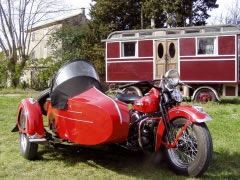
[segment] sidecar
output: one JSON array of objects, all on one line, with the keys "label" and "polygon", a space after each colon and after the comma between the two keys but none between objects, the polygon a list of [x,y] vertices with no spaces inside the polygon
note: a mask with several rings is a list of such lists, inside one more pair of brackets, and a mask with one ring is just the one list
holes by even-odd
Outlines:
[{"label": "sidecar", "polygon": [[[127,105],[117,100],[111,98],[104,94],[96,71],[92,65],[86,61],[82,60],[74,60],[66,64],[58,71],[53,79],[49,89],[42,93],[37,100],[31,98],[23,99],[19,106],[17,118],[17,124],[13,131],[19,131],[20,137],[20,145],[23,156],[28,159],[32,159],[35,157],[37,149],[37,144],[50,141],[58,140],[58,142],[68,142],[86,146],[88,146],[111,143],[119,143],[124,141],[128,138],[129,124],[129,111]],[[43,115],[46,115],[47,122],[43,122]]]}]

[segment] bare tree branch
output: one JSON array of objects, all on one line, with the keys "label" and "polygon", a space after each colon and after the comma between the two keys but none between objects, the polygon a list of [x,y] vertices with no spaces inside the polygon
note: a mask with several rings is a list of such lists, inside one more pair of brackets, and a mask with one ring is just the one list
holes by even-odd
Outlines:
[{"label": "bare tree branch", "polygon": [[12,45],[11,45],[7,31],[7,29],[6,29],[9,25],[7,20],[6,11],[5,12],[2,6],[2,3],[0,3],[0,18],[1,26],[3,33],[2,41],[6,40],[4,41],[6,41],[8,46],[7,49],[8,49],[10,53],[8,55],[12,56],[11,55],[12,49]]},{"label": "bare tree branch", "polygon": [[[0,0],[0,50],[2,49],[11,64],[10,70],[12,75],[17,76],[15,75],[20,72],[16,72],[16,65],[22,70],[26,63],[30,54],[36,47],[44,39],[45,35],[40,39],[34,47],[31,46],[32,29],[37,23],[52,17],[47,12],[54,12],[54,11],[58,12],[59,6],[62,4],[58,2],[63,0]],[[21,76],[17,75],[18,79]]]}]

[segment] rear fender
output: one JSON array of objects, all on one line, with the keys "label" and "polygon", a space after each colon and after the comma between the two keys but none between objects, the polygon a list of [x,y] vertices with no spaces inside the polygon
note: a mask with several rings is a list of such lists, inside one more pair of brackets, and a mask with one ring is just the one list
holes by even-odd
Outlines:
[{"label": "rear fender", "polygon": [[[205,112],[204,112],[202,108],[197,106],[177,106],[179,107],[175,107],[169,110],[168,114],[169,116],[169,121],[172,121],[178,118],[184,118],[190,120],[186,123],[192,124],[190,123],[201,123],[206,122],[212,120],[212,118]],[[162,144],[162,140],[164,135],[165,130],[165,126],[163,122],[163,120],[160,120],[157,128],[156,137],[155,147],[155,151],[159,151],[160,148]]]},{"label": "rear fender", "polygon": [[[15,130],[16,132],[17,128],[19,132],[25,133],[29,136],[34,136],[34,138],[41,138],[45,136],[45,132],[43,124],[43,119],[41,109],[39,103],[32,98],[27,98],[29,99],[24,99],[19,106],[18,111],[17,122],[17,126],[12,130]],[[25,111],[26,119],[26,129],[21,129],[19,122],[20,116],[21,111]]]}]

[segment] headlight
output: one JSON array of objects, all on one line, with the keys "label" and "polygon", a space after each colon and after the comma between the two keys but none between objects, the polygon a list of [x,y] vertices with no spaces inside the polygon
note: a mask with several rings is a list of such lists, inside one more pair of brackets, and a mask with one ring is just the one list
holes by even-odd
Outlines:
[{"label": "headlight", "polygon": [[177,86],[179,82],[179,75],[178,71],[174,70],[175,69],[170,69],[172,70],[167,71],[165,75],[166,81],[168,88],[172,89],[172,88]]},{"label": "headlight", "polygon": [[183,98],[181,93],[178,89],[174,89],[171,93],[171,94],[172,100],[173,98],[176,102],[180,102],[179,103],[183,101]]}]

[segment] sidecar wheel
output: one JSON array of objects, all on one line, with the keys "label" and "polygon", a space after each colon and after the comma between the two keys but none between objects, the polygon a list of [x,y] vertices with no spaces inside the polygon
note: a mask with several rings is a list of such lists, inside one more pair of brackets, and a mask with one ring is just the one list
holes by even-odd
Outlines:
[{"label": "sidecar wheel", "polygon": [[[194,124],[189,126],[180,139],[178,143],[176,148],[165,149],[165,155],[171,169],[172,169],[178,174],[193,176],[199,176],[203,174],[207,169],[210,163],[212,156],[213,149],[212,145],[212,141],[210,133],[206,125],[204,123],[200,124]],[[183,118],[179,118],[172,122],[173,127],[172,134],[174,138],[176,135],[180,130],[182,126],[183,127],[187,120]]]},{"label": "sidecar wheel", "polygon": [[28,138],[26,134],[20,133],[20,150],[23,157],[29,160],[33,160],[37,157],[38,145],[38,144],[33,143],[29,142]]},{"label": "sidecar wheel", "polygon": [[[29,160],[34,160],[36,158],[38,149],[38,144],[30,142],[29,141],[27,134],[20,132],[19,143],[20,141],[20,149],[21,155],[25,158]],[[25,130],[26,128],[26,118],[24,109],[22,109],[20,113],[19,122],[19,124],[22,130]]]}]

